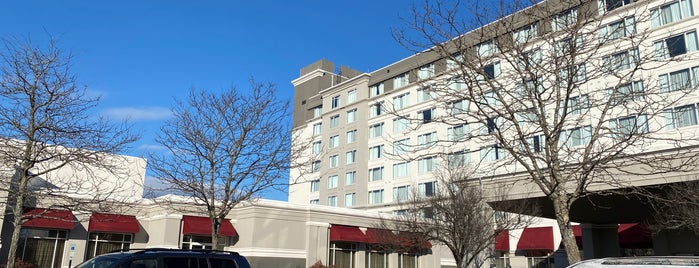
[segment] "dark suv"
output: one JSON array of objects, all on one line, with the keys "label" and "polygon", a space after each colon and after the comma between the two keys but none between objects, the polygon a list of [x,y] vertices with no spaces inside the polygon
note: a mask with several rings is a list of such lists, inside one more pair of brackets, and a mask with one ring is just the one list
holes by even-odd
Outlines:
[{"label": "dark suv", "polygon": [[152,249],[134,249],[126,251],[109,253],[97,256],[78,265],[76,268],[250,268],[248,261],[242,256],[235,252],[208,250],[193,250],[171,249],[154,248]]}]

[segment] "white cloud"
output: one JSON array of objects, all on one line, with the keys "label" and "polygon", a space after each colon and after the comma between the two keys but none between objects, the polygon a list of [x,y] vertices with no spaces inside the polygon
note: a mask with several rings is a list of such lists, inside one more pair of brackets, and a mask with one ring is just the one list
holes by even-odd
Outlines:
[{"label": "white cloud", "polygon": [[161,107],[119,107],[117,108],[111,108],[103,110],[103,114],[111,118],[120,120],[127,119],[133,121],[144,121],[161,120],[169,118],[173,115],[169,108]]},{"label": "white cloud", "polygon": [[153,151],[166,150],[167,148],[163,146],[154,144],[143,144],[138,147],[139,150],[149,151]]}]

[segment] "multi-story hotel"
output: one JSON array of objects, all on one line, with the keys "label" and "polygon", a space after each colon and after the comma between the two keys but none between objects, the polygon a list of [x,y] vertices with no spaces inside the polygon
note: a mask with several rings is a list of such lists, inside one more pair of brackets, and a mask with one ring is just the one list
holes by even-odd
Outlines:
[{"label": "multi-story hotel", "polygon": [[[550,127],[562,127],[559,144],[563,159],[581,156],[582,147],[602,151],[624,146],[628,149],[615,151],[629,160],[641,155],[668,154],[690,150],[697,145],[699,66],[697,31],[697,2],[690,0],[631,1],[611,0],[607,1],[546,1],[459,36],[441,36],[450,41],[365,74],[323,59],[301,69],[299,78],[292,81],[295,88],[293,123],[295,134],[311,142],[307,155],[313,162],[310,167],[291,170],[289,201],[396,214],[402,213],[401,202],[409,199],[413,192],[425,197],[434,194],[440,187],[434,171],[450,166],[444,163],[454,159],[476,166],[476,173],[496,184],[500,180],[511,182],[509,199],[545,200],[544,193],[532,183],[524,180],[525,170],[499,142],[488,138],[493,131],[501,131],[500,137],[521,137],[521,147],[543,155],[545,138],[541,129],[528,132],[521,122],[551,115]],[[584,223],[582,232],[614,239],[585,246],[587,257],[619,252],[618,224],[652,220],[647,205],[625,201],[621,198],[606,196],[576,207],[570,216],[574,221]],[[626,172],[614,178],[614,183],[591,183],[593,190],[630,186],[651,186],[693,179],[699,168],[686,168],[680,172]],[[656,234],[655,242],[642,247],[654,249],[656,254],[672,254],[692,250],[675,247],[688,241],[665,234]],[[533,100],[532,93],[547,105],[535,114],[516,104]],[[631,136],[638,136],[638,143],[618,141]],[[543,213],[545,217],[554,218],[549,205]],[[558,119],[562,113],[571,119]],[[510,150],[521,150],[510,144]]]}]

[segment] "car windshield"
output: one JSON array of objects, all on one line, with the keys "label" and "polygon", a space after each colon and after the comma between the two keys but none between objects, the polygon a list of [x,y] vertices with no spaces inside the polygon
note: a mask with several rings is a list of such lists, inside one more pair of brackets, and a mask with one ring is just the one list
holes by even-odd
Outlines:
[{"label": "car windshield", "polygon": [[76,268],[105,268],[112,267],[112,265],[118,262],[122,259],[122,256],[115,256],[105,255],[103,256],[98,256],[91,259],[82,263],[75,267]]}]

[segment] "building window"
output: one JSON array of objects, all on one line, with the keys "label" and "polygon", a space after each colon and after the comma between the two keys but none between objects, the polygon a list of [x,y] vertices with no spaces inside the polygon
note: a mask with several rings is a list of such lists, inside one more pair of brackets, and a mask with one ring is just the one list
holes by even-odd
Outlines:
[{"label": "building window", "polygon": [[560,145],[568,147],[572,147],[581,146],[589,144],[590,140],[591,140],[592,130],[591,126],[584,126],[563,131],[560,133],[559,144]]},{"label": "building window", "polygon": [[561,109],[563,109],[567,108],[568,113],[567,114],[571,115],[575,115],[586,114],[589,110],[590,107],[588,95],[578,95],[580,96],[576,96],[570,97],[567,101],[567,107],[562,104],[561,105]]},{"label": "building window", "polygon": [[403,153],[411,151],[410,150],[410,139],[408,138],[404,139],[402,139],[394,142],[393,145],[393,154],[395,155],[399,155]]},{"label": "building window", "polygon": [[480,134],[491,134],[497,132],[503,126],[504,122],[504,121],[501,117],[498,117],[494,118],[485,118],[480,129]]},{"label": "building window", "polygon": [[405,93],[405,94],[400,95],[393,98],[393,109],[395,110],[399,110],[404,108],[408,106],[409,104],[409,93]]},{"label": "building window", "polygon": [[346,142],[347,144],[354,143],[357,139],[357,129],[349,131],[346,134]]},{"label": "building window", "polygon": [[382,250],[380,251],[375,250],[371,250],[366,252],[365,267],[368,268],[387,268],[388,266],[388,253]]},{"label": "building window", "polygon": [[337,155],[333,155],[329,157],[329,167],[332,168],[337,167],[339,163],[339,156]]},{"label": "building window", "polygon": [[383,134],[383,123],[377,123],[379,124],[375,124],[369,127],[369,138],[374,138],[381,137]]},{"label": "building window", "polygon": [[620,85],[615,88],[617,89],[611,88],[606,89],[607,95],[611,102],[615,105],[621,104],[625,103],[629,101],[642,100],[644,99],[644,89],[642,81],[633,81],[635,82]]},{"label": "building window", "polygon": [[339,125],[339,115],[335,115],[330,117],[330,128],[337,128]]},{"label": "building window", "polygon": [[[570,85],[575,85],[575,83],[585,82],[586,78],[586,64],[580,64],[578,65],[572,65],[563,67],[559,71],[559,75],[558,79],[561,86],[565,88],[569,86],[569,82],[573,83]],[[534,81],[532,80],[531,82],[526,84],[531,84],[533,87]],[[529,87],[529,85],[526,86]],[[533,89],[528,89],[531,90]]]},{"label": "building window", "polygon": [[322,114],[322,106],[317,106],[313,108],[313,112],[314,118],[320,117]]},{"label": "building window", "polygon": [[395,202],[399,202],[406,201],[410,198],[411,189],[410,185],[403,185],[405,186],[394,187],[393,190],[393,201]]},{"label": "building window", "polygon": [[457,152],[449,153],[448,157],[447,162],[448,160],[448,165],[450,168],[465,167],[470,161],[470,153],[467,151],[461,151]]},{"label": "building window", "polygon": [[328,265],[330,266],[348,268],[356,268],[356,263],[355,259],[356,257],[357,247],[355,243],[337,242],[331,242],[329,250],[329,258]]},{"label": "building window", "polygon": [[477,45],[477,50],[479,58],[480,57],[488,57],[492,56],[497,52],[497,48],[493,41],[486,41],[488,42],[484,42]]},{"label": "building window", "polygon": [[479,73],[479,80],[488,80],[493,79],[499,76],[500,76],[501,71],[500,66],[500,62],[497,62],[483,66],[483,73],[481,76]]},{"label": "building window", "polygon": [[[531,70],[529,69],[535,68],[541,63],[542,59],[541,50],[539,49],[534,49],[523,53],[524,57],[515,60],[515,65],[517,70],[524,71]],[[562,45],[560,43],[554,46],[554,51],[559,57],[562,56],[565,51],[558,51],[565,49],[565,45],[564,47],[558,47]],[[558,53],[562,53],[559,56]],[[562,44],[566,45],[565,43]]]},{"label": "building window", "polygon": [[383,203],[383,196],[384,190],[382,189],[377,189],[379,190],[375,190],[369,191],[368,198],[368,203],[371,204],[379,204]]},{"label": "building window", "polygon": [[310,183],[311,188],[311,192],[318,192],[320,187],[320,180],[318,179],[314,180],[313,179]]},{"label": "building window", "polygon": [[[26,263],[30,263],[34,265],[33,267],[39,267],[58,268],[62,267],[62,262],[65,244],[67,237],[67,230],[61,230],[39,229],[26,228],[22,228],[20,232],[20,238],[18,242],[16,257]],[[9,242],[6,246],[9,248]]]},{"label": "building window", "polygon": [[321,161],[319,160],[315,160],[317,161],[312,162],[311,169],[312,172],[318,172],[320,169]]},{"label": "building window", "polygon": [[403,177],[407,177],[409,174],[409,162],[400,162],[402,163],[397,163],[393,165],[393,177],[396,178]]},{"label": "building window", "polygon": [[428,64],[418,68],[417,73],[418,79],[422,80],[430,78],[434,75],[435,71],[434,70],[434,64]]},{"label": "building window", "polygon": [[467,137],[469,132],[469,128],[467,124],[460,124],[462,125],[458,125],[451,127],[450,126],[447,130],[447,137],[449,141],[459,141]]},{"label": "building window", "polygon": [[526,138],[526,141],[528,146],[529,152],[538,153],[542,153],[545,149],[545,136],[543,135],[534,135],[534,136]]},{"label": "building window", "polygon": [[347,116],[346,120],[347,124],[355,122],[357,119],[357,109],[354,109],[347,111]]},{"label": "building window", "polygon": [[480,149],[480,157],[482,162],[490,162],[502,159],[506,158],[505,157],[505,151],[496,144],[491,146],[485,147]]},{"label": "building window", "polygon": [[[181,246],[182,249],[212,249],[212,241],[211,236],[197,235],[183,235],[183,238]],[[225,237],[221,237],[218,241],[219,247],[224,247],[227,243]]]},{"label": "building window", "polygon": [[415,253],[399,253],[399,258],[398,268],[418,268],[418,255]]},{"label": "building window", "polygon": [[454,76],[454,77],[448,79],[447,82],[447,89],[452,92],[456,92],[464,90],[467,88],[466,83],[463,78],[462,78],[458,76]]},{"label": "building window", "polygon": [[383,172],[384,168],[382,167],[377,167],[375,168],[369,169],[369,176],[368,180],[371,182],[372,181],[379,181],[383,179]]},{"label": "building window", "polygon": [[693,104],[689,105],[681,106],[670,109],[665,110],[664,113],[666,129],[671,129],[684,127],[689,126],[697,125],[697,119],[696,106]]},{"label": "building window", "polygon": [[354,193],[347,193],[344,198],[345,206],[346,207],[351,207],[355,205],[355,200],[356,194]]},{"label": "building window", "polygon": [[647,119],[647,115],[631,115],[633,116],[620,117],[609,121],[609,126],[612,133],[615,138],[620,138],[627,137],[634,134],[646,133],[649,131]]},{"label": "building window", "polygon": [[657,8],[651,9],[651,27],[656,27],[671,23],[682,20],[689,17],[693,16],[693,9],[691,0],[679,0],[661,6]]},{"label": "building window", "polygon": [[534,38],[538,37],[538,28],[536,24],[532,24],[523,27],[514,31],[513,34],[513,40],[515,44],[523,44]]},{"label": "building window", "polygon": [[627,5],[632,1],[628,0],[598,0],[598,5],[600,13],[601,14],[602,14],[606,11],[610,11],[623,6]]},{"label": "building window", "polygon": [[576,23],[577,21],[577,8],[573,8],[558,14],[558,15],[554,16],[551,22],[551,25],[552,31],[556,31],[564,29]]},{"label": "building window", "polygon": [[382,157],[383,153],[383,149],[384,145],[377,145],[379,146],[374,146],[369,148],[369,160],[374,160],[379,159]]},{"label": "building window", "polygon": [[317,141],[312,143],[312,151],[314,154],[318,154],[321,153],[322,149],[322,145],[321,141]]},{"label": "building window", "polygon": [[418,148],[428,148],[436,144],[437,142],[437,132],[429,132],[431,133],[427,133],[419,135],[418,136],[418,145],[417,143]]},{"label": "building window", "polygon": [[419,183],[418,186],[418,195],[421,197],[426,197],[435,196],[437,192],[437,181],[431,181],[433,182]]},{"label": "building window", "polygon": [[565,38],[559,41],[554,44],[554,52],[557,57],[569,57],[580,54],[583,47],[584,41],[582,36],[578,36],[574,41],[572,38]]},{"label": "building window", "polygon": [[356,175],[357,175],[356,171],[349,171],[351,172],[346,172],[345,177],[345,185],[354,185],[356,182]]},{"label": "building window", "polygon": [[346,152],[346,164],[351,164],[356,162],[356,157],[357,151],[355,150],[350,151]]},{"label": "building window", "polygon": [[382,83],[380,83],[369,87],[370,91],[370,97],[372,97],[380,95],[384,93],[384,84]]},{"label": "building window", "polygon": [[429,157],[423,158],[418,160],[418,174],[424,174],[431,173],[436,170],[437,162],[437,158],[433,156],[434,157]]},{"label": "building window", "polygon": [[619,52],[603,58],[604,65],[609,73],[619,72],[633,68],[636,66],[640,58],[639,50],[636,48],[630,50]]},{"label": "building window", "polygon": [[699,66],[689,69],[685,69],[672,72],[668,74],[663,74],[659,76],[659,83],[661,92],[670,92],[684,90],[689,90],[693,88],[693,84],[695,86],[699,86]]},{"label": "building window", "polygon": [[400,88],[401,87],[407,86],[409,82],[409,75],[407,72],[393,78],[393,88],[396,89]]},{"label": "building window", "polygon": [[357,90],[355,89],[351,89],[353,90],[349,90],[347,94],[347,103],[349,104],[355,102],[357,99]]},{"label": "building window", "polygon": [[459,66],[463,61],[463,55],[459,53],[455,53],[457,54],[452,54],[451,57],[447,58],[447,70],[453,70],[458,68]]},{"label": "building window", "polygon": [[370,105],[369,109],[370,113],[370,117],[375,117],[383,114],[383,103],[381,102],[377,102],[377,103]]},{"label": "building window", "polygon": [[409,129],[410,124],[410,120],[408,118],[404,117],[400,117],[393,120],[393,132],[395,133],[399,133]]},{"label": "building window", "polygon": [[339,146],[339,137],[338,135],[334,135],[329,138],[329,148],[334,148]]},{"label": "building window", "polygon": [[340,105],[340,97],[339,95],[337,96],[332,97],[331,102],[331,108],[334,109],[338,108]]},{"label": "building window", "polygon": [[314,124],[313,125],[313,136],[317,136],[321,134],[322,128],[322,123],[316,123]]},{"label": "building window", "polygon": [[328,177],[328,189],[338,188],[338,176],[336,175],[332,175]]},{"label": "building window", "polygon": [[656,59],[658,60],[662,60],[685,54],[689,52],[696,51],[699,45],[697,39],[696,31],[693,31],[670,37],[663,40],[658,41],[654,43]]},{"label": "building window", "polygon": [[311,199],[309,203],[313,205],[317,205],[320,204],[319,199]]},{"label": "building window", "polygon": [[311,192],[316,192],[320,190],[320,180],[312,180],[311,183]]},{"label": "building window", "polygon": [[434,95],[434,93],[430,86],[426,87],[424,87],[417,90],[417,101],[418,103],[428,101],[433,99]]},{"label": "building window", "polygon": [[435,118],[434,119],[435,113],[435,108],[432,108],[424,110],[418,112],[418,120],[419,120],[424,124],[432,122]]},{"label": "building window", "polygon": [[625,18],[600,27],[599,34],[599,42],[602,43],[613,40],[620,39],[624,37],[628,37],[634,35],[636,32],[636,27],[635,18],[632,16]]},{"label": "building window", "polygon": [[337,205],[337,196],[328,196],[328,206],[336,207]]}]

